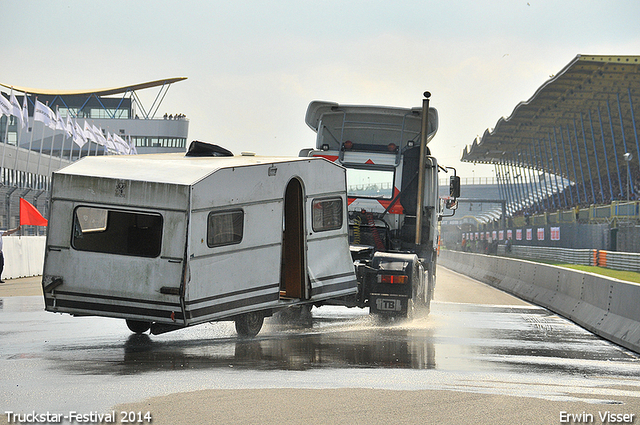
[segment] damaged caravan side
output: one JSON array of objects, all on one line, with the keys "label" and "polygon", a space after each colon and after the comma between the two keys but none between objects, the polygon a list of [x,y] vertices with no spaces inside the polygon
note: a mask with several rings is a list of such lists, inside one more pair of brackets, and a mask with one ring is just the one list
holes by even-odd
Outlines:
[{"label": "damaged caravan side", "polygon": [[45,310],[53,312],[123,318],[133,332],[150,331],[156,334],[211,321],[234,320],[239,336],[254,336],[261,329],[264,317],[289,306],[311,304],[327,299],[356,293],[357,284],[349,252],[345,169],[321,158],[280,158],[249,155],[233,156],[209,156],[165,154],[128,156],[88,157],[54,173],[43,279]]}]

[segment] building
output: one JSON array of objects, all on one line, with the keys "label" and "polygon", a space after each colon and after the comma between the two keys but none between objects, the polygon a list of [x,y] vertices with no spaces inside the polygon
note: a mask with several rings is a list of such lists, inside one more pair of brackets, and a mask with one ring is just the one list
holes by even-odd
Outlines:
[{"label": "building", "polygon": [[[0,228],[9,228],[18,225],[18,201],[21,196],[37,206],[38,199],[48,199],[51,173],[84,156],[129,153],[152,153],[186,151],[189,120],[179,111],[166,112],[159,110],[171,84],[187,79],[184,77],[177,77],[118,87],[103,89],[66,91],[35,89],[0,83],[5,90],[0,93],[4,105],[11,104],[12,108],[10,112],[3,108],[0,113]],[[92,132],[96,139],[79,142],[74,132],[64,130],[65,124],[83,132],[88,128],[96,130]],[[157,94],[151,106],[145,107],[138,96],[138,91],[156,89]],[[54,122],[49,125],[33,114],[42,110],[43,104]],[[124,150],[110,148],[113,139],[123,140]],[[39,208],[46,218],[48,205]]]}]

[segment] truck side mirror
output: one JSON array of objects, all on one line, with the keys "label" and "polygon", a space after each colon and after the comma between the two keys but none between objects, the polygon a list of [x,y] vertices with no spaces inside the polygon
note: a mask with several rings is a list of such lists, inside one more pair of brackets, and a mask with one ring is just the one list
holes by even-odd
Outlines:
[{"label": "truck side mirror", "polygon": [[447,199],[445,203],[445,207],[450,210],[456,210],[458,207],[458,203],[456,199]]},{"label": "truck side mirror", "polygon": [[450,176],[450,196],[454,198],[456,198],[460,197],[460,177],[458,176]]}]

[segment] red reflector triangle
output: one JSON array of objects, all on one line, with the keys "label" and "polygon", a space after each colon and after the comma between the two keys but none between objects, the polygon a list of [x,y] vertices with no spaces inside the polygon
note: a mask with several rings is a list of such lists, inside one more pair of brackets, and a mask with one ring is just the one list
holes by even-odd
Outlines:
[{"label": "red reflector triangle", "polygon": [[332,162],[335,162],[338,158],[338,156],[330,155],[313,155],[317,157],[322,157],[327,159]]}]

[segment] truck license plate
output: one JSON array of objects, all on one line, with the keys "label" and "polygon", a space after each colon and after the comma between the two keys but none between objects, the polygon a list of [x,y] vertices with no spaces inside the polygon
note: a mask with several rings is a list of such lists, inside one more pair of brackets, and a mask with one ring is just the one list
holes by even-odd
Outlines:
[{"label": "truck license plate", "polygon": [[378,298],[376,301],[376,306],[379,311],[401,311],[401,301],[396,299],[392,299]]}]

